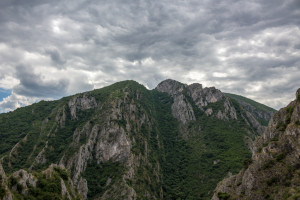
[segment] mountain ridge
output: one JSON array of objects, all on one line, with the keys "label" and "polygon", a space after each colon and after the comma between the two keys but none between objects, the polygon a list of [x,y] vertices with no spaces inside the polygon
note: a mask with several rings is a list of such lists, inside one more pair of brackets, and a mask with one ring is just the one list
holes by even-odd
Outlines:
[{"label": "mountain ridge", "polygon": [[[45,170],[54,164],[68,172],[70,187],[69,194],[76,189],[83,199],[172,199],[176,198],[197,199],[209,199],[217,183],[228,173],[236,173],[242,166],[242,161],[250,156],[253,149],[252,141],[266,129],[257,116],[236,100],[228,97],[216,88],[202,88],[201,84],[186,85],[169,79],[162,82],[153,90],[148,90],[142,85],[134,81],[124,81],[99,89],[66,97],[56,101],[47,102],[43,101],[10,113],[0,115],[1,139],[1,163],[6,173],[10,174],[23,169],[31,173],[41,170]],[[11,194],[11,197],[31,195],[33,199],[35,194],[28,194],[24,188],[16,190],[19,180],[13,185],[8,184],[9,177],[2,184],[7,194]],[[61,197],[72,199],[64,193]],[[64,188],[62,183],[58,188]]]}]

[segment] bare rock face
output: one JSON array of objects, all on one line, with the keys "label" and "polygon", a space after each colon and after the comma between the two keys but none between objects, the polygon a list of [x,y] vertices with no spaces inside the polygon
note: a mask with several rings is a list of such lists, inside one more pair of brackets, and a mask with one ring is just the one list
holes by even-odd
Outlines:
[{"label": "bare rock face", "polygon": [[173,116],[183,123],[183,124],[187,124],[189,121],[193,121],[196,119],[194,113],[192,106],[187,102],[185,96],[181,94],[182,95],[176,95],[174,98],[174,102],[172,106],[172,112]]},{"label": "bare rock face", "polygon": [[87,199],[88,187],[86,179],[85,179],[81,177],[80,178],[80,179],[77,185],[77,189],[80,194],[82,194],[83,198],[86,199]]},{"label": "bare rock face", "polygon": [[192,84],[187,87],[190,95],[197,106],[201,109],[206,106],[210,103],[214,103],[219,101],[223,99],[224,98],[224,94],[219,90],[218,90],[213,87],[207,88],[202,88],[202,85],[197,83],[193,83],[195,84]]},{"label": "bare rock face", "polygon": [[84,96],[76,96],[69,101],[68,104],[68,105],[70,109],[72,119],[77,119],[76,113],[80,110],[85,110],[97,107],[97,103],[94,97],[91,97],[86,94],[82,95]]},{"label": "bare rock face", "polygon": [[232,120],[237,120],[237,117],[236,110],[233,105],[232,106],[228,98],[226,97],[224,97],[225,101],[224,99],[224,103],[223,105],[224,109],[222,110],[218,110],[218,112],[216,116],[218,119],[225,120],[234,119]]},{"label": "bare rock face", "polygon": [[186,88],[186,85],[183,84],[174,80],[169,79],[160,83],[155,89],[161,92],[165,92],[172,96],[174,100],[174,102],[172,106],[172,113],[174,117],[184,124],[186,124],[190,121],[194,121],[196,119],[194,113],[193,109],[191,105],[183,94],[183,92]]},{"label": "bare rock face", "polygon": [[159,86],[156,87],[156,91],[157,90],[161,92],[165,92],[172,96],[173,96],[180,93],[185,89],[186,85],[183,84],[177,81],[169,79],[168,79],[164,81],[157,85]]},{"label": "bare rock face", "polygon": [[0,187],[4,189],[5,193],[3,197],[3,200],[13,200],[13,197],[11,192],[8,187],[8,182],[6,174],[1,164],[1,161],[0,164],[0,174],[1,178],[0,183]]},{"label": "bare rock face", "polygon": [[27,183],[28,184],[33,187],[36,187],[37,179],[38,178],[34,177],[31,173],[29,173],[26,171],[22,169],[20,170],[19,170],[13,173],[12,176],[17,179],[18,179],[18,182],[21,186],[22,184],[23,191],[22,189],[22,194],[27,194],[28,192],[28,187]]},{"label": "bare rock face", "polygon": [[300,104],[299,89],[296,94],[296,100],[292,101],[288,106],[279,110],[272,118],[267,129],[261,137],[257,138],[254,144],[254,152],[251,160],[246,161],[246,166],[236,175],[227,178],[220,182],[215,190],[212,200],[224,199],[225,196],[228,199],[241,199],[250,200],[255,199],[259,200],[270,199],[278,200],[283,199],[297,199],[300,195],[300,140]]},{"label": "bare rock face", "polygon": [[251,113],[252,113],[253,116],[263,119],[266,121],[269,121],[272,116],[274,113],[275,112],[266,111],[268,110],[263,111],[259,110],[253,106],[248,103],[244,101],[238,100],[238,101],[244,108],[246,110]]},{"label": "bare rock face", "polygon": [[212,116],[214,112],[211,108],[206,108],[209,104],[219,102],[224,100],[223,110],[219,110],[215,113],[215,117],[224,120],[234,119],[236,121],[237,117],[236,111],[234,107],[221,91],[213,87],[207,88],[203,88],[201,84],[197,83],[194,83],[190,85],[183,84],[179,82],[172,80],[168,79],[160,83],[155,89],[161,92],[165,92],[172,96],[174,100],[172,107],[172,115],[185,125],[190,121],[196,120],[193,108],[187,97],[191,99],[196,106],[201,110],[205,112],[207,116]]}]

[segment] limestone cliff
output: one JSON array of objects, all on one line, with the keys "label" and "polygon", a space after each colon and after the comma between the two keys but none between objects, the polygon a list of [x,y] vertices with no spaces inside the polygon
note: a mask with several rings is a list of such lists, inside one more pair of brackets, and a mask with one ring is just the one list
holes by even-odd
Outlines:
[{"label": "limestone cliff", "polygon": [[214,87],[204,88],[198,83],[194,83],[190,85],[183,84],[175,80],[167,79],[159,84],[156,88],[158,91],[167,93],[173,97],[174,102],[172,106],[172,110],[173,116],[185,125],[186,124],[191,121],[195,121],[196,119],[194,112],[196,111],[192,107],[192,103],[197,106],[196,110],[197,109],[204,111],[207,116],[211,116],[223,120],[237,120],[237,108],[233,105],[233,101],[237,100],[239,104],[239,109],[242,109],[242,119],[250,126],[255,130],[256,135],[260,135],[264,130],[264,125],[266,124],[261,123],[261,118],[262,119],[268,122],[275,110],[263,110],[256,107],[250,104],[243,100],[236,98],[237,95],[227,94],[222,93],[222,92]]},{"label": "limestone cliff", "polygon": [[286,199],[300,199],[300,124],[300,89],[297,90],[296,96],[296,100],[292,101],[287,107],[281,109],[276,113],[274,115],[270,121],[268,127],[261,137],[257,138],[254,145],[254,152],[251,160],[246,160],[244,164],[244,169],[242,170],[236,175],[227,178],[218,184],[213,197],[212,200],[225,199],[241,199],[250,200],[254,199],[258,200],[271,199],[277,200]]}]

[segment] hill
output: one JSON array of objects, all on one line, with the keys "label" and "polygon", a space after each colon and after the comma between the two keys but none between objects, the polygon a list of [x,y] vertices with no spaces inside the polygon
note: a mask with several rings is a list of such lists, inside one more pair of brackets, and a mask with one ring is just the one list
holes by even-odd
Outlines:
[{"label": "hill", "polygon": [[[142,85],[134,81],[127,81],[119,82],[107,87],[63,98],[56,101],[44,101],[0,115],[0,128],[1,184],[0,195],[5,199],[13,198],[18,199],[39,199],[40,195],[49,196],[53,193],[59,199],[210,199],[217,184],[221,180],[229,173],[236,173],[243,167],[243,161],[249,159],[254,148],[252,141],[265,131],[265,121],[269,121],[273,111],[251,104],[251,108],[241,101],[227,95],[215,88],[202,88],[202,84],[194,84],[188,85],[172,80],[165,80],[153,90],[148,90]],[[42,190],[48,185],[53,185],[53,190]]]}]

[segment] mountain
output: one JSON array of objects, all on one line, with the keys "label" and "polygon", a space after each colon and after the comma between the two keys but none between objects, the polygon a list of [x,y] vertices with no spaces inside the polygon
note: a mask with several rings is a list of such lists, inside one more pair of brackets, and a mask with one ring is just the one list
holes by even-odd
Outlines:
[{"label": "mountain", "polygon": [[251,159],[246,162],[243,169],[236,175],[228,177],[218,184],[213,197],[212,200],[225,199],[240,199],[250,200],[254,199],[258,200],[271,199],[277,200],[288,199],[300,199],[300,116],[300,89],[297,90],[296,96],[296,100],[293,101],[284,108],[280,109],[272,118],[267,129],[263,134],[263,135],[257,138],[254,144],[254,152]]},{"label": "mountain", "polygon": [[107,87],[63,98],[56,101],[44,101],[0,115],[0,156],[1,160],[0,169],[1,179],[0,196],[4,199],[141,199],[210,199],[218,182],[230,173],[237,173],[243,166],[243,161],[251,159],[251,152],[257,151],[252,142],[265,131],[265,125],[270,119],[275,110],[243,97],[223,93],[214,87],[203,88],[201,84],[194,84],[188,85],[169,79],[162,82],[153,90],[148,90],[142,85],[134,81],[127,81],[119,82]]}]

